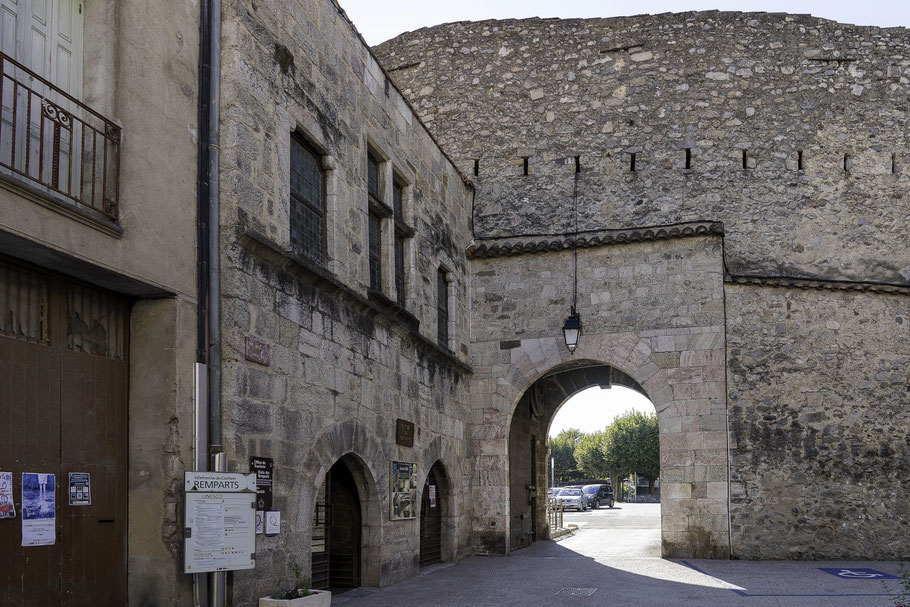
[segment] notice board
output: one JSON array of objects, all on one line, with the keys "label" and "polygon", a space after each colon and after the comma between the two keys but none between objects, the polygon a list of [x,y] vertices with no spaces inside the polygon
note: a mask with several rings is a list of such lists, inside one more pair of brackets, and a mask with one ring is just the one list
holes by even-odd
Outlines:
[{"label": "notice board", "polygon": [[255,474],[246,474],[207,472],[185,472],[185,511],[184,572],[192,574],[209,572],[251,569],[255,567],[255,506],[256,493]]}]

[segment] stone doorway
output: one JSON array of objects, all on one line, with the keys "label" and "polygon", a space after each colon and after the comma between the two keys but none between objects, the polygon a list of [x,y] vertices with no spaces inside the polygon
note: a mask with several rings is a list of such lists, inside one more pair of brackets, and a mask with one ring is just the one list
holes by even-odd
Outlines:
[{"label": "stone doorway", "polygon": [[328,472],[317,494],[314,515],[312,541],[312,587],[319,589],[330,589],[336,593],[360,586],[361,582],[362,520],[360,496],[354,476],[348,462],[343,458],[335,463]]},{"label": "stone doorway", "polygon": [[424,483],[420,514],[420,548],[419,565],[423,567],[439,563],[443,560],[443,522],[446,517],[445,509],[448,498],[449,486],[444,468],[438,460],[430,470]]}]

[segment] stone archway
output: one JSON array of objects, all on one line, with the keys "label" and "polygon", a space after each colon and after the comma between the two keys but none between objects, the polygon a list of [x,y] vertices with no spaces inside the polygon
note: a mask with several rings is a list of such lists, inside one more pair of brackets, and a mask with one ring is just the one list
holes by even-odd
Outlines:
[{"label": "stone archway", "polygon": [[613,386],[623,386],[648,396],[644,389],[630,376],[617,368],[587,360],[580,360],[565,364],[547,373],[532,384],[524,393],[513,411],[509,432],[510,550],[526,547],[533,541],[550,538],[546,517],[545,489],[547,485],[547,456],[549,428],[558,410],[574,395],[590,387],[609,388]]},{"label": "stone archway", "polygon": [[312,567],[310,548],[312,540],[313,518],[317,495],[329,471],[336,462],[343,461],[352,475],[359,499],[361,522],[360,545],[360,584],[367,586],[381,586],[382,514],[388,511],[388,504],[381,499],[378,488],[388,486],[387,458],[381,446],[361,423],[355,420],[349,420],[330,427],[320,434],[302,463],[298,490],[299,500],[295,528],[307,531],[300,538],[301,544],[295,549],[305,570],[309,571]]},{"label": "stone archway", "polygon": [[434,467],[442,468],[442,474],[437,474],[437,479],[440,483],[440,506],[442,514],[442,534],[441,561],[452,562],[464,555],[458,553],[458,546],[467,543],[458,541],[460,536],[466,537],[466,525],[464,521],[464,513],[462,475],[458,464],[461,460],[452,446],[443,436],[437,436],[425,447],[418,469],[419,478],[418,489],[421,493],[418,501],[423,504],[423,493],[429,473]]},{"label": "stone archway", "polygon": [[[483,434],[492,438],[480,441],[475,463],[475,477],[481,481],[474,492],[476,512],[496,514],[475,516],[474,545],[478,553],[506,553],[510,551],[511,510],[493,502],[491,497],[507,500],[510,492],[508,445],[510,424],[523,398],[541,378],[570,371],[552,389],[565,395],[610,378],[642,390],[651,400],[657,412],[661,433],[662,511],[662,551],[664,556],[722,558],[729,556],[729,518],[726,413],[723,386],[724,368],[724,357],[717,329],[702,331],[654,331],[647,333],[586,334],[574,356],[570,356],[558,337],[520,340],[510,349],[509,364],[493,368],[498,374],[495,391],[488,395],[490,407],[483,411]],[[544,501],[538,488],[538,502]],[[541,480],[546,470],[538,470]]]}]

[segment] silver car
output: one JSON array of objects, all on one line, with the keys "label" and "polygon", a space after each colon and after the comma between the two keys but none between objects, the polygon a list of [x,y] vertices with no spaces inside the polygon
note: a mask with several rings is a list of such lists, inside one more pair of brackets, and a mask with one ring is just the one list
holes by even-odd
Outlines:
[{"label": "silver car", "polygon": [[566,509],[573,508],[579,511],[586,511],[588,508],[588,500],[580,487],[566,487],[559,490],[559,493],[555,495],[555,499]]}]

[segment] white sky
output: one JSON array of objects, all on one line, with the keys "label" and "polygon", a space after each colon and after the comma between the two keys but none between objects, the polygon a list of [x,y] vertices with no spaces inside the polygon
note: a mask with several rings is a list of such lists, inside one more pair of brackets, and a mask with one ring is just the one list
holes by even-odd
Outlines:
[{"label": "white sky", "polygon": [[558,411],[550,427],[549,436],[554,437],[564,429],[573,428],[589,433],[605,428],[618,416],[628,411],[635,410],[647,413],[655,413],[655,409],[650,400],[633,390],[619,386],[614,386],[606,391],[595,386],[577,394],[567,401]]},{"label": "white sky", "polygon": [[616,0],[577,0],[570,2],[555,2],[551,0],[338,0],[369,44],[376,45],[403,32],[454,21],[538,17],[603,17],[699,10],[714,10],[780,12],[808,14],[849,24],[910,27],[910,1],[906,0],[738,0],[641,0],[620,2]]}]

